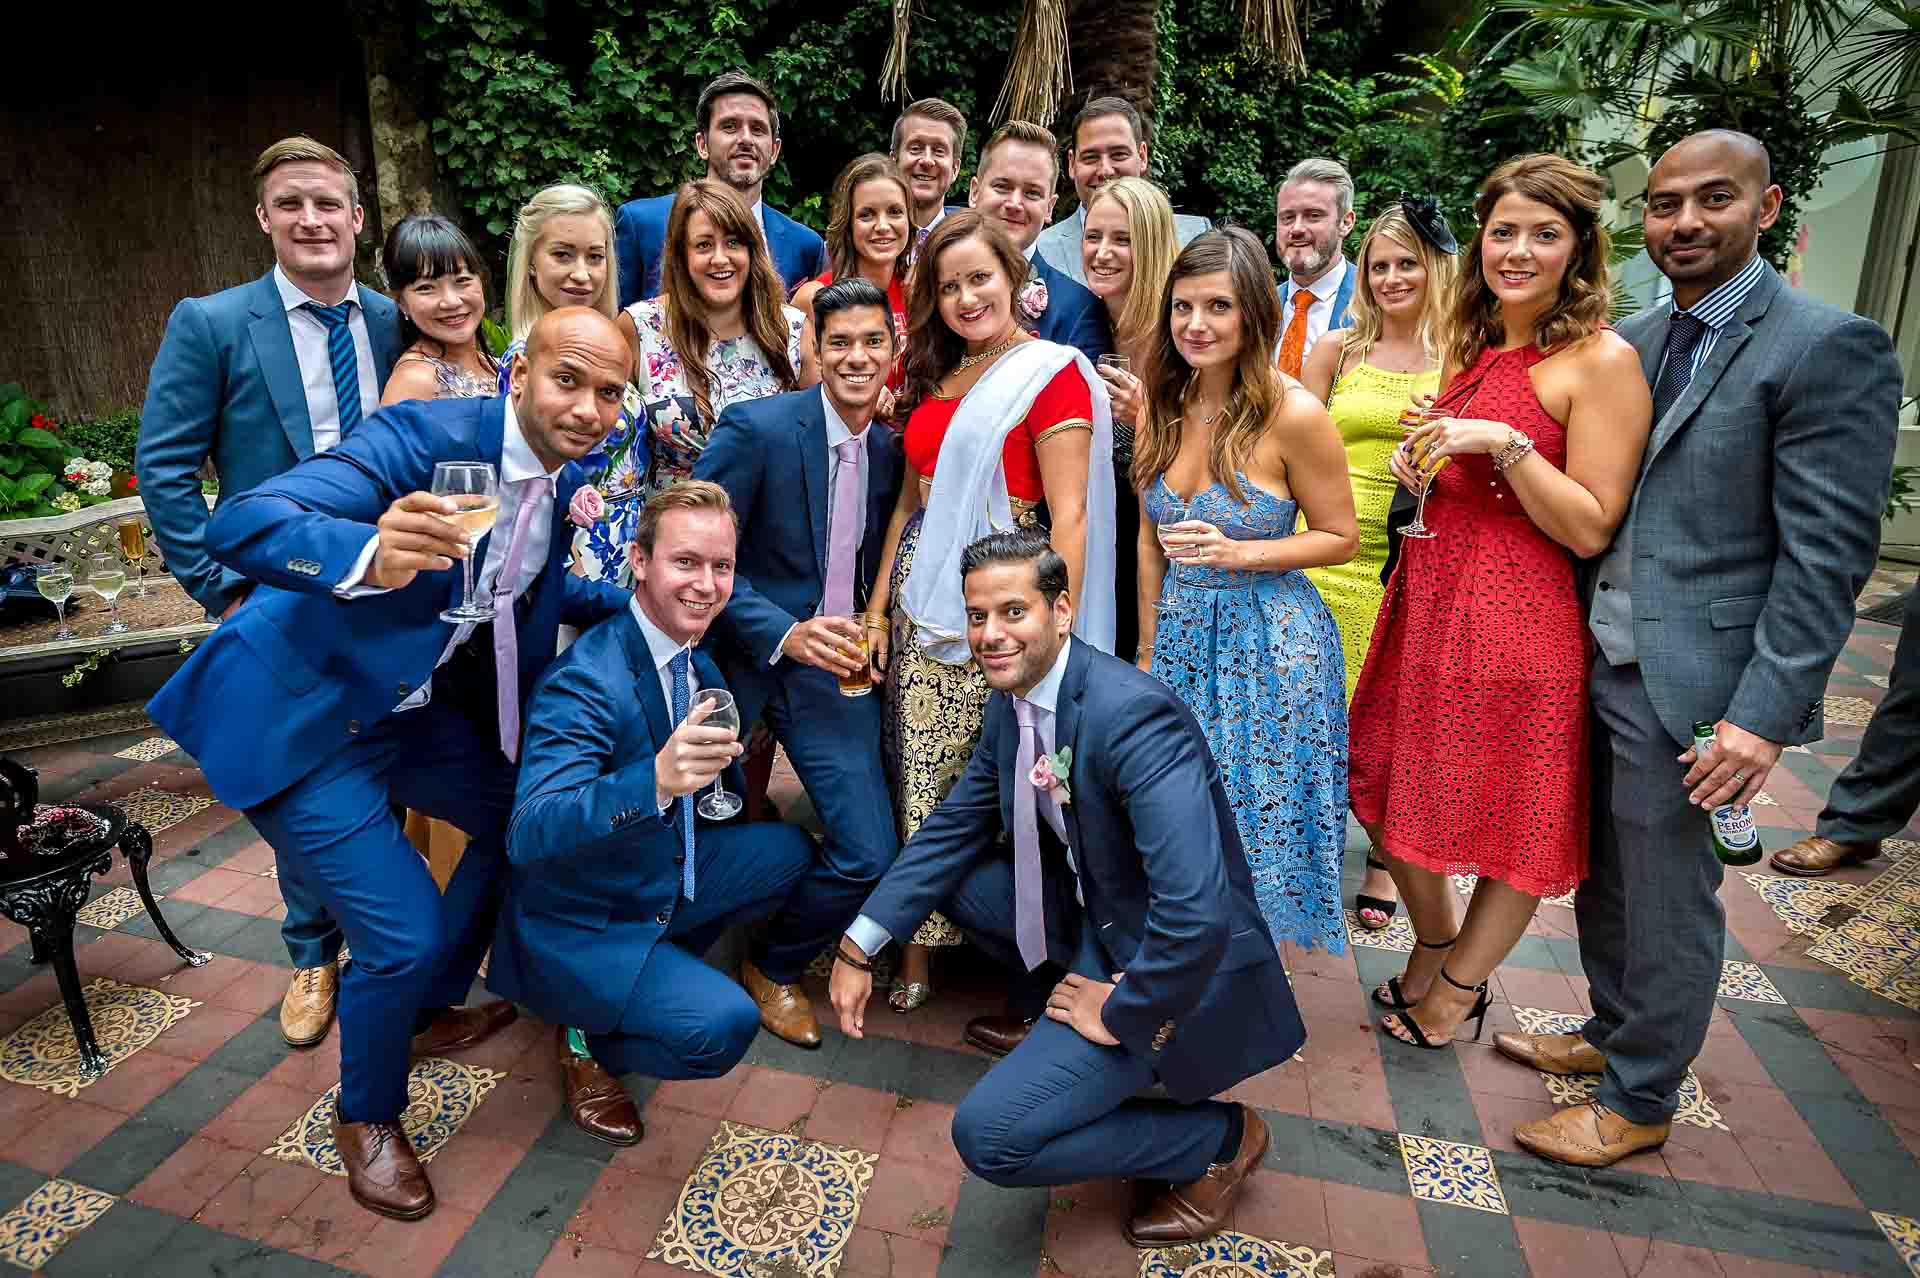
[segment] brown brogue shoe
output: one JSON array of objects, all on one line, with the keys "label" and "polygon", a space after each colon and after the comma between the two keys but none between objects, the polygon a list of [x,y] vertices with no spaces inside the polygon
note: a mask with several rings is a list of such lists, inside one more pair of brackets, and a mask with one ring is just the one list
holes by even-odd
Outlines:
[{"label": "brown brogue shoe", "polygon": [[559,1058],[565,1091],[565,1104],[572,1121],[585,1133],[595,1139],[617,1146],[630,1146],[638,1143],[644,1135],[644,1127],[637,1107],[619,1081],[590,1056],[582,1056],[571,1049],[565,1026],[557,1029]]},{"label": "brown brogue shoe", "polygon": [[1593,1168],[1609,1166],[1634,1153],[1664,1145],[1672,1128],[1670,1121],[1649,1125],[1635,1124],[1596,1101],[1560,1110],[1548,1117],[1521,1124],[1514,1129],[1515,1143],[1540,1157],[1557,1162]]},{"label": "brown brogue shoe", "polygon": [[1236,1197],[1253,1170],[1259,1167],[1271,1141],[1267,1125],[1251,1107],[1241,1104],[1244,1129],[1239,1150],[1230,1162],[1212,1164],[1203,1176],[1186,1184],[1170,1186],[1149,1208],[1131,1219],[1125,1232],[1129,1242],[1138,1249],[1198,1243],[1227,1226]]},{"label": "brown brogue shoe", "polygon": [[781,1039],[802,1048],[817,1049],[821,1044],[821,1033],[808,996],[800,985],[774,983],[749,959],[741,961],[740,982],[758,1006],[762,1026]]},{"label": "brown brogue shoe", "polygon": [[1578,1033],[1535,1034],[1499,1032],[1494,1035],[1494,1045],[1501,1054],[1531,1068],[1558,1075],[1595,1074],[1604,1072],[1606,1065],[1605,1055]]},{"label": "brown brogue shoe", "polygon": [[481,1005],[450,1008],[442,1011],[428,1027],[413,1036],[411,1050],[415,1057],[439,1055],[473,1047],[516,1020],[518,1015],[516,1006],[510,1001],[496,1000]]},{"label": "brown brogue shoe", "polygon": [[335,1016],[339,981],[338,968],[334,963],[326,963],[316,967],[296,969],[280,1009],[280,1022],[285,1040],[290,1046],[298,1048],[311,1047],[324,1039]]},{"label": "brown brogue shoe", "polygon": [[336,1108],[332,1116],[332,1134],[347,1175],[351,1196],[368,1210],[400,1220],[416,1220],[427,1216],[436,1206],[435,1192],[409,1141],[398,1122],[354,1123],[343,1121]]},{"label": "brown brogue shoe", "polygon": [[965,1026],[963,1038],[966,1043],[996,1057],[1003,1057],[1019,1046],[1031,1032],[1033,1021],[1008,1016],[985,1016],[971,1019]]},{"label": "brown brogue shoe", "polygon": [[1783,873],[1803,877],[1821,877],[1843,867],[1868,861],[1879,855],[1882,846],[1879,840],[1863,843],[1845,843],[1814,835],[1799,840],[1771,857],[1772,866]]}]

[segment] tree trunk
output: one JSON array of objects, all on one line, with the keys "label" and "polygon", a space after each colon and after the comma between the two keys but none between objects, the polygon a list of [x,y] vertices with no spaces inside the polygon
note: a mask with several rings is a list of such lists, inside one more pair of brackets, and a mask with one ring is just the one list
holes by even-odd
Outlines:
[{"label": "tree trunk", "polygon": [[1072,65],[1071,89],[1057,116],[1065,142],[1064,129],[1088,98],[1111,95],[1126,98],[1151,119],[1153,112],[1153,92],[1159,68],[1156,23],[1160,0],[1071,0],[1068,11],[1069,46]]}]

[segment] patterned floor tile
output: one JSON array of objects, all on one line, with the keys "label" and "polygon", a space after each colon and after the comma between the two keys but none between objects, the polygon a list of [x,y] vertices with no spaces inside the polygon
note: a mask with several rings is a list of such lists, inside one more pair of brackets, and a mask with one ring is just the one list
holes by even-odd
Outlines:
[{"label": "patterned floor tile", "polygon": [[1875,1211],[1871,1214],[1912,1274],[1920,1276],[1920,1222],[1911,1217],[1899,1216]]},{"label": "patterned floor tile", "polygon": [[209,795],[177,794],[153,788],[144,788],[112,801],[131,821],[143,824],[150,834],[156,835],[184,821],[212,805],[214,801]]},{"label": "patterned floor tile", "polygon": [[0,1218],[0,1260],[30,1271],[37,1270],[67,1245],[71,1238],[89,1226],[115,1204],[116,1197],[71,1181],[55,1178],[35,1189],[24,1201]]},{"label": "patterned floor tile", "polygon": [[1770,794],[1763,790],[1755,795],[1751,802],[1756,806],[1780,806],[1779,801]]},{"label": "patterned floor tile", "polygon": [[[150,1044],[158,1035],[202,1004],[195,1000],[101,977],[88,984],[83,991],[95,1036],[110,1069]],[[64,1005],[55,1003],[0,1041],[0,1078],[49,1091],[57,1095],[71,1097],[98,1080],[82,1074],[79,1050]]]},{"label": "patterned floor tile", "polygon": [[[401,1125],[421,1162],[429,1162],[441,1150],[506,1075],[501,1071],[472,1066],[436,1056],[414,1061],[408,1078],[408,1105],[401,1117]],[[290,1162],[309,1166],[329,1175],[344,1177],[346,1173],[331,1134],[331,1121],[339,1089],[337,1084],[328,1090],[263,1153]]]},{"label": "patterned floor tile", "polygon": [[1417,1198],[1506,1215],[1508,1208],[1488,1148],[1399,1133],[1399,1140],[1412,1194]]},{"label": "patterned floor tile", "polygon": [[91,901],[77,913],[77,921],[104,930],[110,930],[144,912],[144,904],[133,887],[120,886]]},{"label": "patterned floor tile", "polygon": [[1847,904],[1856,912],[1808,947],[1807,954],[1843,972],[1850,982],[1915,1011],[1920,1011],[1920,858],[1904,856],[1870,882],[1857,888]]},{"label": "patterned floor tile", "polygon": [[1835,906],[1850,904],[1859,887],[1853,884],[1824,880],[1813,880],[1755,872],[1742,871],[1741,876],[1760,896],[1789,930],[1797,935],[1821,937],[1832,929],[1823,920]]},{"label": "patterned floor tile", "polygon": [[1361,924],[1355,912],[1349,909],[1344,912],[1350,944],[1370,948],[1405,953],[1412,952],[1414,937],[1410,921],[1404,911],[1396,913],[1388,927],[1378,930],[1370,930]]},{"label": "patterned floor tile", "polygon": [[[1464,898],[1470,898],[1478,880],[1478,876],[1470,874],[1454,874],[1447,876],[1457,893]],[[1541,903],[1573,909],[1573,889],[1561,895],[1542,898]]]},{"label": "patterned floor tile", "polygon": [[153,726],[144,709],[144,702],[133,702],[123,705],[85,713],[62,713],[10,721],[0,733],[0,753],[12,753],[36,747],[69,742],[139,730]]},{"label": "patterned floor tile", "polygon": [[1853,696],[1830,696],[1824,699],[1825,723],[1863,727],[1867,725],[1875,708],[1874,703],[1864,698]]},{"label": "patterned floor tile", "polygon": [[1266,1240],[1242,1233],[1223,1231],[1198,1244],[1146,1250],[1141,1256],[1139,1278],[1334,1278],[1336,1270],[1332,1252],[1305,1245]]},{"label": "patterned floor tile", "polygon": [[1778,1004],[1787,1003],[1760,965],[1749,962],[1726,960],[1723,965],[1717,997]]},{"label": "patterned floor tile", "polygon": [[168,736],[154,736],[115,752],[115,757],[138,762],[148,762],[172,752],[178,748],[177,743]]},{"label": "patterned floor tile", "polygon": [[[1673,1122],[1705,1129],[1729,1131],[1725,1121],[1694,1071],[1689,1069],[1680,1089],[1679,1107],[1674,1116]],[[1514,1005],[1510,1010],[1523,1033],[1548,1034],[1577,1032],[1586,1022],[1586,1015]],[[1601,1078],[1599,1074],[1561,1075],[1538,1071],[1553,1102],[1560,1106],[1582,1104],[1593,1099]]]},{"label": "patterned floor tile", "polygon": [[1889,688],[1890,684],[1889,676],[1869,674],[1866,677],[1868,681],[1876,686],[1884,689]]},{"label": "patterned floor tile", "polygon": [[764,1273],[778,1273],[784,1278],[834,1278],[873,1177],[879,1155],[723,1120],[700,1164],[684,1183],[677,1204],[664,1223],[646,1258],[719,1278],[757,1278]]}]

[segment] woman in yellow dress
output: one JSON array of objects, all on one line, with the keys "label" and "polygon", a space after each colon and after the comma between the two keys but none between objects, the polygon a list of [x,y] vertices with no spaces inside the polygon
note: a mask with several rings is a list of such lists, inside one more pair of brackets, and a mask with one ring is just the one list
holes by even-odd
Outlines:
[{"label": "woman in yellow dress", "polygon": [[[1388,458],[1406,435],[1407,421],[1438,393],[1446,299],[1458,245],[1431,199],[1402,196],[1401,202],[1374,220],[1361,243],[1359,282],[1350,306],[1352,327],[1330,333],[1313,347],[1302,369],[1302,382],[1326,404],[1346,448],[1360,541],[1358,553],[1346,563],[1306,570],[1339,626],[1346,662],[1346,697],[1350,703],[1366,657],[1384,593],[1383,571],[1389,556],[1388,512],[1398,485],[1388,470]],[[1399,902],[1376,848],[1367,857],[1367,877],[1356,897],[1356,914],[1363,927],[1380,931],[1390,924]]]}]

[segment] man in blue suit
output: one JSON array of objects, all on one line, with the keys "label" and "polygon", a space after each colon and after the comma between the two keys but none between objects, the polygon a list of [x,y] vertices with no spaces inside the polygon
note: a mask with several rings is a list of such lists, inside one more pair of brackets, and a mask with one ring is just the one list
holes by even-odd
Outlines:
[{"label": "man in blue suit", "polygon": [[727,606],[735,584],[736,527],[726,491],[711,483],[688,479],[658,494],[642,510],[628,554],[636,585],[626,613],[582,636],[540,679],[529,708],[525,754],[507,847],[512,869],[488,968],[490,987],[562,1027],[559,1044],[571,1117],[592,1137],[628,1145],[641,1138],[639,1114],[613,1075],[636,1073],[663,1080],[718,1077],[740,1061],[761,1023],[755,1001],[701,957],[729,925],[774,914],[814,864],[813,842],[795,825],[696,820],[698,794],[723,774],[735,794],[742,790],[737,733],[704,723],[715,703],[695,693],[724,686],[717,668],[694,647]]},{"label": "man in blue suit", "polygon": [[801,1046],[818,1047],[820,1032],[801,980],[808,962],[833,942],[899,851],[882,758],[879,697],[841,695],[839,680],[866,668],[866,628],[887,623],[860,615],[879,571],[882,545],[901,482],[902,450],[896,433],[874,418],[898,340],[886,294],[858,277],[819,290],[812,305],[822,387],[736,404],[725,411],[692,473],[726,489],[741,525],[741,550],[731,605],[715,623],[716,651],[747,723],[765,714],[827,832],[819,857],[782,912],[789,925],[742,964],[742,979],[770,1032]]},{"label": "man in blue suit", "polygon": [[[1149,123],[1132,103],[1119,96],[1099,96],[1089,100],[1073,120],[1067,163],[1069,178],[1075,186],[1078,204],[1073,214],[1048,228],[1038,239],[1038,254],[1052,266],[1082,285],[1087,284],[1082,247],[1088,206],[1099,188],[1116,177],[1149,177]],[[1205,217],[1174,213],[1175,242],[1182,248],[1211,226]]]},{"label": "man in blue suit", "polygon": [[[354,1197],[371,1211],[412,1220],[433,1210],[435,1194],[398,1123],[406,1104],[409,1057],[469,1047],[514,1018],[510,1003],[461,1008],[491,931],[516,768],[523,695],[555,653],[558,624],[590,625],[625,605],[621,591],[567,573],[568,505],[582,478],[574,460],[598,447],[617,419],[632,355],[611,320],[582,307],[545,316],[514,363],[509,398],[407,402],[380,411],[334,448],[224,504],[207,527],[207,550],[257,584],[250,602],[211,635],[150,703],[149,714],[195,756],[218,798],[243,812],[275,850],[282,880],[316,895],[339,923],[355,954],[340,983],[341,1085],[332,1127]],[[500,476],[494,522],[469,543],[451,498],[431,493],[437,464],[487,462]],[[443,896],[403,833],[395,804],[455,823],[472,839]],[[466,594],[455,560],[479,565],[471,579],[496,612],[491,622],[448,625],[442,611]]]},{"label": "man in blue suit", "polygon": [[[170,572],[211,617],[227,617],[245,598],[252,584],[238,572],[214,562],[203,544],[209,513],[202,494],[200,468],[212,461],[224,503],[335,443],[376,407],[400,347],[394,303],[357,285],[353,275],[355,240],[363,225],[356,178],[340,154],[313,139],[296,136],[269,145],[254,165],[257,222],[272,243],[276,264],[254,282],[176,305],[152,368],[135,461],[142,496]],[[280,1012],[283,1035],[292,1046],[309,1047],[324,1038],[334,1016],[340,931],[319,901],[283,879],[287,914],[281,930],[295,971]]]},{"label": "man in blue suit", "polygon": [[1350,326],[1349,304],[1356,284],[1357,268],[1344,257],[1343,244],[1356,222],[1353,179],[1343,165],[1328,157],[1311,157],[1293,165],[1276,194],[1276,251],[1289,273],[1282,295],[1284,329],[1275,354],[1282,371],[1298,379],[1307,354],[1325,333]]},{"label": "man in blue suit", "polygon": [[1036,253],[1038,241],[1050,218],[1057,197],[1058,147],[1051,132],[1036,124],[1015,120],[999,128],[982,147],[978,171],[969,188],[969,206],[999,223],[1030,263],[1029,280],[1015,298],[1015,312],[1022,326],[1041,338],[1079,348],[1092,363],[1113,348],[1105,308],[1088,289],[1055,268]]},{"label": "man in blue suit", "polygon": [[[763,185],[781,151],[780,114],[769,87],[741,70],[721,74],[701,91],[696,110],[695,148],[707,167],[706,177],[731,185],[752,210],[788,293],[827,269],[823,237],[763,201]],[[619,208],[615,222],[621,308],[658,295],[661,288],[661,258],[674,196],[670,194],[630,201]]]},{"label": "man in blue suit", "polygon": [[[954,1142],[970,1170],[997,1185],[1048,1186],[1111,1176],[1167,1181],[1171,1186],[1128,1224],[1128,1238],[1141,1248],[1196,1242],[1223,1227],[1242,1186],[1269,1146],[1267,1127],[1251,1108],[1206,1099],[1294,1056],[1306,1036],[1273,941],[1260,913],[1222,780],[1198,724],[1174,692],[1130,664],[1073,641],[1065,564],[1040,532],[990,534],[968,548],[962,560],[970,646],[993,690],[981,741],[948,797],[919,828],[840,943],[830,994],[846,1033],[861,1036],[873,956],[891,937],[906,936],[934,908],[942,909],[986,949],[1032,972],[1050,961],[1067,969],[1038,1020],[962,1102],[953,1124]],[[1011,861],[992,844],[1002,826],[1014,834]],[[1168,1098],[1140,1096],[1157,1081]]]}]

